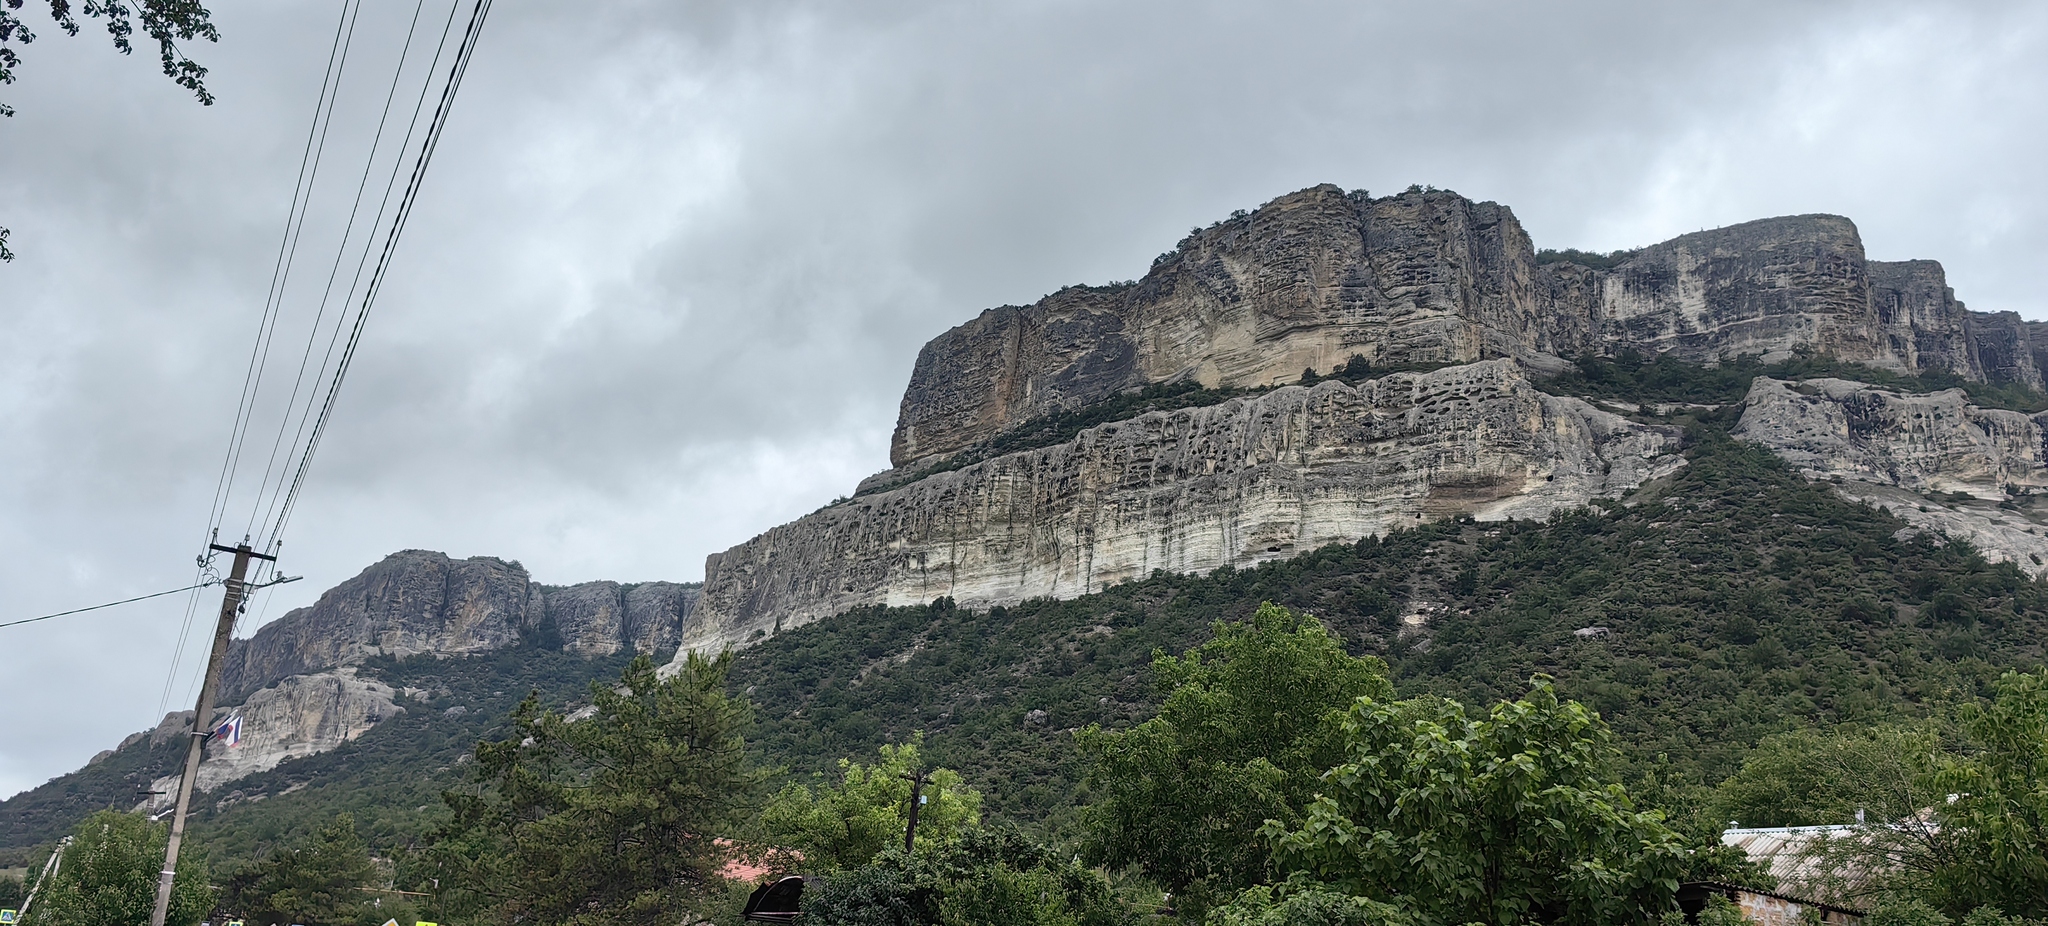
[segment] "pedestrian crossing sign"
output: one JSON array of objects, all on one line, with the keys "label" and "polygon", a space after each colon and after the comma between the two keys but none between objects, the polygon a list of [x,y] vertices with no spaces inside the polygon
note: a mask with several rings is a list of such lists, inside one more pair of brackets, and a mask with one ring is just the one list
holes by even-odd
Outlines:
[{"label": "pedestrian crossing sign", "polygon": [[12,926],[18,921],[18,911],[14,909],[0,909],[0,926]]}]

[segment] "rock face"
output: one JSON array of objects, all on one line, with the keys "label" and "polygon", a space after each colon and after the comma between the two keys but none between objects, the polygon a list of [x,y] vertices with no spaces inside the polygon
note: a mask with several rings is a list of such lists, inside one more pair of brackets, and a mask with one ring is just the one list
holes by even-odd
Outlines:
[{"label": "rock face", "polygon": [[679,642],[684,618],[696,601],[698,586],[661,582],[627,585],[603,580],[548,592],[543,597],[544,614],[554,623],[566,650],[591,654],[608,655],[630,648],[641,653],[673,648]]},{"label": "rock face", "polygon": [[[274,767],[287,759],[325,752],[361,735],[379,722],[403,711],[394,704],[395,690],[379,681],[357,678],[354,667],[291,677],[251,695],[241,706],[220,711],[215,723],[238,714],[243,720],[241,744],[232,747],[219,740],[209,743],[205,761],[201,764],[196,786],[203,791]],[[180,776],[158,778],[151,790],[161,792],[149,802],[155,807],[170,806]],[[189,730],[191,711],[177,713],[177,734]]]},{"label": "rock face", "polygon": [[439,552],[408,550],[390,556],[323,594],[313,606],[297,609],[231,645],[223,670],[222,697],[228,704],[286,677],[356,664],[374,655],[463,654],[502,648],[553,626],[566,650],[589,653],[613,653],[629,647],[643,653],[674,647],[697,592],[696,586],[653,582],[632,586],[606,581],[553,589],[534,583],[519,564],[488,557],[454,560]]},{"label": "rock face", "polygon": [[[1194,572],[1261,561],[1443,515],[1531,516],[1625,491],[1671,466],[1677,435],[1533,390],[1523,372],[1564,369],[1567,357],[1643,353],[1703,363],[1759,354],[1767,363],[1807,352],[1888,370],[2041,387],[2048,329],[2005,314],[1968,312],[1934,261],[1872,262],[1850,220],[1825,214],[1773,218],[1686,235],[1627,254],[1541,256],[1508,208],[1430,189],[1379,198],[1319,185],[1190,234],[1133,283],[1065,288],[1031,305],[996,307],[927,343],[915,363],[891,444],[892,469],[863,481],[857,496],[707,559],[704,601],[683,635],[683,650],[730,647],[856,606],[951,599],[986,606],[1040,595],[1075,596],[1156,569]],[[1816,472],[1852,471],[1892,493],[1954,485],[1981,494],[2040,483],[2040,424],[2023,416],[1963,409],[1959,393],[1912,399],[1821,383],[1804,394],[1779,385],[1754,393],[1747,434],[1794,458],[1826,462]],[[1263,392],[1217,404],[1098,425],[1059,445],[1004,454],[1008,439],[1049,428],[1048,417],[1168,382]],[[1376,367],[1437,366],[1437,372],[1388,376],[1359,385],[1282,386],[1332,371],[1357,357]]]},{"label": "rock face", "polygon": [[1735,435],[1765,446],[1812,478],[1838,480],[1843,495],[1887,509],[1918,527],[1968,539],[1991,559],[2009,561],[2038,576],[2048,555],[2048,520],[2007,501],[2048,487],[2048,413],[2030,415],[1969,405],[1961,389],[1927,394],[1905,394],[1840,379],[1814,379],[1795,384],[1760,376],[1753,382]]},{"label": "rock face", "polygon": [[518,642],[522,628],[533,628],[539,615],[524,569],[493,557],[453,560],[440,553],[410,549],[392,555],[323,594],[313,606],[295,610],[231,645],[224,667],[222,684],[223,700],[230,703],[284,677],[355,663],[374,655],[459,654],[495,649]]},{"label": "rock face", "polygon": [[1337,381],[1286,387],[1212,406],[1149,414],[1088,429],[1064,444],[1006,455],[827,508],[707,560],[704,595],[683,637],[684,649],[718,650],[862,605],[925,602],[943,596],[977,608],[1040,596],[1071,597],[1159,569],[1191,573],[1291,556],[1320,546],[1445,516],[1529,517],[1621,493],[1679,465],[1677,429],[1637,424],[1579,401],[1539,393],[1516,364],[1502,360],[1385,377],[1352,386]]},{"label": "rock face", "polygon": [[1962,492],[1996,501],[2006,497],[2005,486],[2029,489],[2048,487],[2048,468],[2044,468],[2043,425],[2048,416],[1974,407],[1960,388],[1927,394],[1904,394],[1841,379],[1810,379],[1797,384],[1759,376],[1752,384],[1735,435],[1764,445],[1814,478],[1841,477],[1893,485],[1915,491]]},{"label": "rock face", "polygon": [[1542,367],[1561,357],[1635,350],[1703,361],[1757,353],[1776,360],[1802,349],[1893,370],[1952,373],[1973,380],[2043,384],[2037,353],[2047,346],[2017,316],[1968,312],[1954,297],[1937,262],[1868,262],[1854,224],[1839,216],[1813,215],[1768,219],[1680,237],[1646,248],[1606,270],[1569,263],[1538,263],[1531,241],[1507,207],[1434,190],[1374,198],[1324,186],[1297,192],[1186,238],[1133,285],[1067,288],[1030,306],[995,308],[929,342],[916,361],[891,445],[897,468],[952,454],[1031,419],[1152,383],[1192,379],[1209,386],[1252,387],[1296,380],[1305,367],[1326,373],[1355,355],[1377,364],[1442,363],[1505,357]]},{"label": "rock face", "polygon": [[[331,750],[398,712],[389,686],[356,676],[355,666],[372,656],[459,655],[488,651],[520,643],[557,644],[566,651],[597,655],[632,650],[649,654],[676,646],[698,597],[699,585],[658,582],[629,585],[605,581],[555,588],[534,583],[518,563],[486,557],[455,560],[441,553],[411,550],[393,554],[323,594],[314,605],[297,609],[259,629],[251,638],[232,641],[224,664],[220,703],[239,706],[221,708],[217,720],[238,713],[243,717],[243,745],[232,748],[213,743],[197,784],[205,790],[275,766],[287,759]],[[129,737],[122,748],[142,738],[182,737],[190,729],[191,711],[170,715],[154,732]]]},{"label": "rock face", "polygon": [[1507,208],[1446,193],[1412,194],[1375,200],[1324,186],[1285,196],[1252,213],[1189,236],[1133,286],[1065,289],[1029,307],[998,307],[928,343],[916,361],[892,444],[892,461],[899,466],[955,451],[1055,409],[1086,404],[1147,383],[1193,379],[1210,386],[1263,386],[1296,380],[1306,367],[1326,372],[1356,354],[1381,363],[1456,362],[1577,352],[1578,342],[1556,343],[1534,285],[1539,275],[1530,241]]}]

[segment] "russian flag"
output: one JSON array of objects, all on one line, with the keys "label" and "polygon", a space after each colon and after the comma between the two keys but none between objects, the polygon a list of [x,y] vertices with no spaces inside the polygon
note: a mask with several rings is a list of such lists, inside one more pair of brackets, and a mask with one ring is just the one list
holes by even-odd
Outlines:
[{"label": "russian flag", "polygon": [[219,725],[212,733],[209,739],[214,740],[223,740],[228,747],[236,747],[240,744],[242,732],[242,717],[237,713]]}]

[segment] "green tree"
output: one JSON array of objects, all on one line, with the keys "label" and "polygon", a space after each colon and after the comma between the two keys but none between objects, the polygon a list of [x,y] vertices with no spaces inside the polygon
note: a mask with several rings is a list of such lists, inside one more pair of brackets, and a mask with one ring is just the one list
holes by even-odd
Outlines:
[{"label": "green tree", "polygon": [[1472,720],[1456,702],[1431,698],[1392,703],[1362,698],[1343,723],[1347,758],[1325,775],[1322,792],[1299,827],[1268,823],[1277,862],[1296,880],[1402,906],[1428,920],[1443,923],[1640,923],[1653,921],[1671,906],[1686,851],[1658,811],[1637,811],[1625,790],[1607,777],[1613,754],[1608,731],[1597,715],[1576,702],[1559,700],[1547,679],[1539,676],[1523,700],[1497,703],[1485,717]]},{"label": "green tree", "polygon": [[224,906],[239,917],[255,921],[333,924],[384,922],[366,889],[378,879],[367,847],[357,833],[353,816],[343,813],[334,818],[314,836],[288,848],[281,849],[230,877]]},{"label": "green tree", "polygon": [[1279,891],[1263,886],[1246,890],[1230,903],[1213,910],[1206,921],[1209,926],[1300,926],[1307,923],[1322,926],[1422,926],[1413,916],[1395,906],[1321,887],[1312,887],[1291,891]]},{"label": "green tree", "polygon": [[[79,824],[61,861],[57,876],[42,884],[23,926],[100,926],[147,923],[152,913],[169,829],[138,816],[109,810],[96,813]],[[212,908],[213,895],[204,858],[188,850],[181,858],[166,922],[172,926],[192,926]],[[42,862],[38,861],[32,870],[40,870]]]},{"label": "green tree", "polygon": [[[2048,917],[2048,756],[2048,672],[2007,673],[1998,680],[1993,701],[1957,706],[1948,735],[1959,742],[1930,750],[1931,734],[1906,740],[1895,756],[1869,756],[1875,770],[1843,769],[1849,793],[1862,787],[1883,798],[1887,786],[1899,791],[1862,825],[1812,841],[1803,851],[1808,881],[1800,887],[1817,896],[1875,905],[1905,919],[1923,918],[1927,910],[1947,920]],[[1809,755],[1765,755],[1770,766],[1828,768],[1826,756],[1857,751],[1837,744],[1864,734],[1836,734],[1812,741]],[[1787,776],[1784,788],[1824,787],[1799,776]],[[1899,768],[1909,773],[1909,784],[1898,785]]]},{"label": "green tree", "polygon": [[1008,828],[971,827],[946,844],[920,844],[915,854],[904,854],[899,846],[884,851],[866,866],[829,876],[803,894],[806,921],[814,926],[1115,926],[1130,919],[1102,876]]},{"label": "green tree", "polygon": [[2048,918],[2048,670],[2028,674],[2007,673],[1998,680],[1995,699],[1988,703],[1964,705],[1959,712],[1962,731],[1973,752],[1947,761],[1928,778],[1932,790],[1957,796],[1934,807],[1942,830],[1950,840],[1951,853],[1927,873],[1926,892],[1931,903],[1957,919],[1983,906],[2012,916]]},{"label": "green tree", "polygon": [[[841,759],[839,779],[836,784],[790,784],[772,798],[761,814],[761,837],[767,848],[792,850],[800,855],[807,871],[849,870],[866,864],[888,847],[903,843],[913,787],[909,777],[923,770],[920,733],[907,743],[880,747],[881,761],[871,766]],[[919,843],[948,841],[965,828],[979,824],[980,793],[963,785],[957,773],[944,768],[928,771],[917,829]]]},{"label": "green tree", "polygon": [[1872,820],[1898,820],[1930,805],[1933,798],[1922,779],[1942,753],[1941,731],[1932,722],[1915,725],[1822,731],[1809,729],[1767,736],[1743,759],[1740,770],[1717,786],[1711,803],[1718,820],[1748,827],[1810,826],[1848,824],[1861,817]]},{"label": "green tree", "polygon": [[1132,868],[1176,894],[1180,906],[1195,911],[1263,880],[1269,854],[1258,833],[1265,820],[1297,821],[1315,793],[1320,773],[1343,758],[1338,719],[1355,698],[1391,698],[1384,662],[1353,656],[1314,618],[1265,602],[1246,622],[1215,624],[1213,640],[1180,657],[1154,656],[1155,683],[1167,694],[1158,715],[1124,732],[1109,731],[1092,724],[1078,735],[1080,746],[1092,761],[1088,780],[1097,799],[1086,809],[1090,860],[1116,868]]},{"label": "green tree", "polygon": [[615,684],[592,684],[590,714],[572,721],[529,697],[513,714],[513,733],[502,741],[479,744],[476,753],[478,791],[446,796],[456,818],[431,851],[429,870],[443,881],[443,913],[499,922],[544,922],[573,925],[670,923],[723,884],[718,873],[728,855],[722,838],[737,831],[755,801],[762,777],[749,760],[743,737],[751,716],[747,705],[725,693],[730,654],[711,659],[691,655],[672,678],[660,679],[650,659],[637,657]]}]

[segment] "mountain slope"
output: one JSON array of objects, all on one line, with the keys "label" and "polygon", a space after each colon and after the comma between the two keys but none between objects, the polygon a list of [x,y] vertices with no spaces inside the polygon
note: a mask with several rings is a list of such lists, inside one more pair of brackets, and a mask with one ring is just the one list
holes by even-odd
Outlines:
[{"label": "mountain slope", "polygon": [[[1387,657],[1404,696],[1434,692],[1474,702],[1517,694],[1535,672],[1554,675],[1562,692],[1597,706],[1615,728],[1634,774],[1657,773],[1663,781],[1712,781],[1729,772],[1755,738],[1780,729],[1914,715],[1933,700],[1982,691],[2001,668],[2040,665],[2048,635],[2048,588],[2020,573],[1806,479],[1766,450],[1728,438],[1733,409],[1687,417],[1689,466],[1621,501],[1561,513],[1545,521],[1440,521],[1257,566],[1196,576],[1161,573],[1070,600],[1035,599],[1016,606],[972,611],[948,603],[856,610],[775,636],[742,653],[731,683],[757,705],[756,743],[764,759],[802,777],[923,731],[931,759],[961,770],[995,814],[1058,833],[1086,797],[1070,730],[1093,721],[1118,727],[1147,717],[1155,704],[1148,668],[1152,655],[1200,643],[1212,622],[1241,616],[1266,599],[1317,613],[1354,651]],[[416,843],[439,817],[438,791],[462,782],[463,756],[478,737],[492,736],[529,686],[555,704],[573,704],[588,681],[614,676],[625,655],[591,658],[528,645],[464,657],[373,658],[358,671],[404,691],[403,713],[328,754],[291,760],[202,800],[197,833],[226,857],[246,857],[343,809],[354,811],[376,844]],[[135,743],[58,788],[31,793],[51,834],[61,828],[50,794],[121,779],[110,773],[149,756]],[[1670,389],[1632,392],[1654,402]]]},{"label": "mountain slope", "polygon": [[1728,439],[1720,422],[1697,423],[1690,467],[1621,505],[1563,513],[1545,522],[1440,522],[1243,570],[1224,568],[1203,577],[1164,574],[1067,601],[1037,600],[980,613],[940,606],[864,609],[784,634],[745,653],[736,676],[760,706],[763,750],[802,769],[821,770],[834,759],[923,729],[934,759],[963,770],[996,810],[1026,818],[1057,818],[1081,798],[1069,730],[1088,723],[1123,724],[1147,715],[1153,700],[1145,667],[1156,647],[1176,651],[1202,639],[1210,621],[1241,616],[1266,599],[1314,612],[1355,650],[1388,657],[1404,695],[1434,692],[1475,702],[1518,694],[1533,672],[1554,675],[1562,692],[1601,708],[1639,771],[1666,761],[1672,774],[1709,781],[1727,773],[1748,743],[1773,730],[1916,713],[1930,698],[1981,690],[2001,667],[2039,665],[2048,631],[2048,589],[1958,543],[1944,543],[1798,476],[1769,453]]}]

